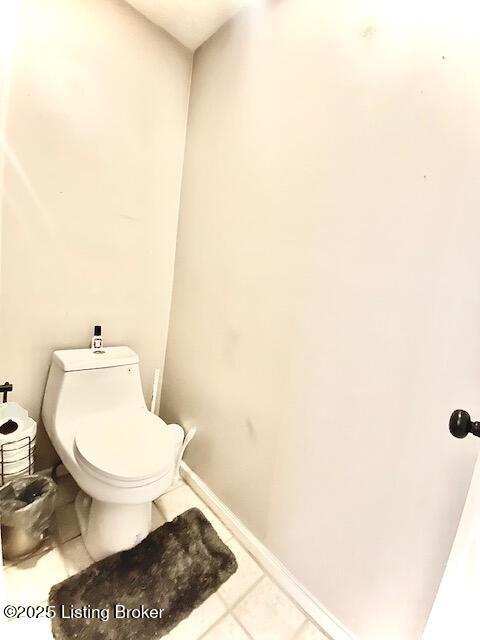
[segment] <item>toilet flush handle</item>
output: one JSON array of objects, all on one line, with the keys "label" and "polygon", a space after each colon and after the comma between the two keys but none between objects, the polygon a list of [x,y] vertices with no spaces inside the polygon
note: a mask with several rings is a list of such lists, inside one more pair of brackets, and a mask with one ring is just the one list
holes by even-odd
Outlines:
[{"label": "toilet flush handle", "polygon": [[449,423],[449,428],[450,432],[454,437],[463,438],[467,436],[470,432],[474,435],[480,437],[480,421],[472,422],[469,413],[461,409],[459,410],[455,410],[451,415]]}]

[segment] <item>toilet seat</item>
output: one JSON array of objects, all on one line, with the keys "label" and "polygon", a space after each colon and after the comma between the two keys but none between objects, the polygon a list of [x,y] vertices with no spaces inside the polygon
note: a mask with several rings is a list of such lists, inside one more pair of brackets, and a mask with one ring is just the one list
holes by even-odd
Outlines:
[{"label": "toilet seat", "polygon": [[155,481],[171,472],[174,461],[174,444],[169,432],[164,430],[165,424],[159,417],[144,409],[123,411],[115,411],[100,413],[78,421],[75,426],[74,454],[79,464],[98,478],[116,484],[137,486]]}]

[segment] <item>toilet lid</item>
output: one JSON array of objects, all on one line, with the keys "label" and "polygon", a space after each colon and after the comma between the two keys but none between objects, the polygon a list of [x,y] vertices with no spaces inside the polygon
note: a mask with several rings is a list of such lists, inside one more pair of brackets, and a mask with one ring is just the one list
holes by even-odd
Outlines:
[{"label": "toilet lid", "polygon": [[171,435],[165,428],[165,423],[157,416],[144,409],[133,411],[118,411],[99,414],[77,422],[75,437],[75,450],[79,458],[100,473],[121,480],[142,480],[161,477],[171,470],[174,454],[174,445]]}]

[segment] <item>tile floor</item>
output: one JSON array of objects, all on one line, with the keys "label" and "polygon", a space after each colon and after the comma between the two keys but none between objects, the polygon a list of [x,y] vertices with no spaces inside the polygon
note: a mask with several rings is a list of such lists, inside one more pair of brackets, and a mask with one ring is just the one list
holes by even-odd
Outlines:
[{"label": "tile floor", "polygon": [[[223,586],[164,638],[170,640],[324,640],[328,639],[264,572],[229,531],[193,491],[185,483],[178,486],[154,502],[153,529],[193,506],[200,508],[212,524],[221,538],[233,550],[238,562],[238,571]],[[8,603],[42,604],[46,602],[51,585],[64,579],[87,567],[92,561],[88,555],[81,539],[73,502],[78,489],[70,475],[60,477],[55,515],[56,531],[53,549],[16,564],[7,564],[4,570]],[[51,640],[50,622],[42,620],[27,623],[23,620],[8,622],[9,638],[24,637],[31,631],[36,640]]]}]

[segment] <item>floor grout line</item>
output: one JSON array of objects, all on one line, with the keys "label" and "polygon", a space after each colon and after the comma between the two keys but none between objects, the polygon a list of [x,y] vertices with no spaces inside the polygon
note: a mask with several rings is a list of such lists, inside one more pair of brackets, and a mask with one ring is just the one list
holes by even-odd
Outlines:
[{"label": "floor grout line", "polygon": [[[232,609],[228,611],[232,617],[236,622],[242,629],[246,634],[249,639],[253,639],[251,635],[242,622]],[[240,603],[242,599],[241,598],[237,604],[239,604]],[[258,580],[256,584],[260,583],[258,582],[262,579]],[[244,595],[246,595],[250,592],[246,592],[248,593]]]},{"label": "floor grout line", "polygon": [[208,629],[203,632],[196,640],[201,640],[224,619],[230,614],[227,610],[226,612],[219,617],[212,625],[208,627]]},{"label": "floor grout line", "polygon": [[[259,565],[257,561],[251,556],[256,563],[261,567],[265,574],[273,583],[285,596],[290,602],[305,618],[307,622],[310,621],[319,631],[325,635],[325,632],[312,620],[307,612],[290,596],[270,573],[270,572]],[[240,544],[244,549],[248,554],[250,552],[244,547],[240,541],[239,541]]]},{"label": "floor grout line", "polygon": [[221,598],[223,603],[227,606],[228,610],[230,611],[235,607],[248,596],[263,579],[266,574],[262,573],[262,575],[257,578],[237,600],[235,600],[233,604],[229,605],[219,593],[220,598]]}]

